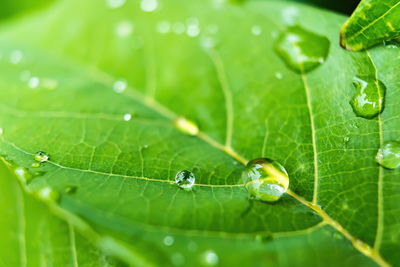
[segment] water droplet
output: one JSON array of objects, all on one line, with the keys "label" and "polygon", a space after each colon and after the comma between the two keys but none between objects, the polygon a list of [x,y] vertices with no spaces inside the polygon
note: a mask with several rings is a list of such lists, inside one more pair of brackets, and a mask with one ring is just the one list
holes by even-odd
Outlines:
[{"label": "water droplet", "polygon": [[122,38],[128,37],[129,36],[133,33],[134,29],[134,27],[132,23],[128,21],[120,21],[116,26],[115,31],[117,35],[118,36]]},{"label": "water droplet", "polygon": [[174,237],[170,236],[165,236],[163,240],[164,245],[168,246],[172,246],[174,242]]},{"label": "water droplet", "polygon": [[60,194],[57,191],[50,187],[44,187],[36,192],[36,196],[41,199],[45,201],[57,202],[60,198]]},{"label": "water droplet", "polygon": [[176,184],[181,188],[185,189],[189,189],[194,185],[195,181],[195,177],[193,173],[187,170],[183,170],[181,171],[180,171],[176,174],[175,179]]},{"label": "water droplet", "polygon": [[34,156],[34,160],[35,160],[40,163],[47,162],[49,160],[49,156],[44,152],[38,151],[40,152],[37,152]]},{"label": "water droplet", "polygon": [[113,90],[117,93],[121,93],[126,90],[127,86],[127,84],[126,80],[122,79],[120,79],[116,81],[113,84]]},{"label": "water droplet", "polygon": [[166,34],[170,32],[171,26],[169,21],[161,21],[157,23],[157,31],[162,34]]},{"label": "water droplet", "polygon": [[126,1],[127,0],[107,0],[107,5],[111,8],[113,9],[118,8],[124,5]]},{"label": "water droplet", "polygon": [[382,166],[389,169],[394,169],[399,167],[400,165],[400,142],[394,141],[388,141],[383,144],[379,149],[376,156],[376,161]]},{"label": "water droplet", "polygon": [[354,111],[357,116],[369,119],[373,118],[383,111],[385,95],[386,91],[386,87],[381,81],[377,80],[373,77],[368,77],[364,78],[354,77],[353,83],[356,89],[356,93],[353,97],[350,103]]},{"label": "water droplet", "polygon": [[275,76],[277,79],[282,79],[283,78],[283,74],[281,72],[277,72],[276,71]]},{"label": "water droplet", "polygon": [[350,141],[350,137],[347,136],[343,138],[343,140],[346,144],[347,143]]},{"label": "water droplet", "polygon": [[26,168],[22,167],[16,167],[14,170],[14,172],[21,182],[25,183],[25,184],[29,182],[33,177],[32,176]]},{"label": "water droplet", "polygon": [[321,65],[325,60],[329,51],[330,41],[325,37],[308,31],[298,26],[292,26],[287,28],[287,30],[280,35],[275,46],[275,50],[287,65],[290,68],[300,73],[310,71]]},{"label": "water droplet", "polygon": [[132,117],[133,116],[129,113],[126,113],[123,118],[125,122],[126,121],[130,121]]},{"label": "water droplet", "polygon": [[180,253],[173,253],[171,257],[171,259],[172,263],[176,266],[182,266],[184,264],[185,260],[184,256]]},{"label": "water droplet", "polygon": [[198,23],[198,19],[196,18],[189,18],[187,22],[187,26],[186,33],[189,37],[195,37],[199,35],[200,33],[200,28]]},{"label": "water droplet", "polygon": [[189,120],[184,117],[178,117],[174,122],[176,128],[177,128],[183,132],[190,135],[197,135],[199,131],[198,126],[193,122]]},{"label": "water droplet", "polygon": [[262,32],[262,28],[258,25],[254,25],[251,27],[251,31],[253,35],[257,36],[261,34]]},{"label": "water droplet", "polygon": [[76,192],[78,188],[79,187],[72,185],[68,185],[70,186],[66,186],[65,189],[64,189],[67,194],[72,194],[76,193]]},{"label": "water droplet", "polygon": [[289,186],[289,178],[287,173],[283,166],[277,162],[273,160],[265,158],[259,158],[250,161],[246,166],[242,173],[242,178],[246,188],[252,197],[254,197],[259,200],[270,202],[274,202],[278,200],[287,190]]},{"label": "water droplet", "polygon": [[3,132],[3,128],[0,128],[0,136],[3,135],[4,131]]},{"label": "water droplet", "polygon": [[28,82],[28,86],[33,89],[38,87],[40,83],[40,79],[38,77],[34,76],[35,77],[31,77]]},{"label": "water droplet", "polygon": [[208,250],[204,252],[204,259],[206,264],[213,266],[217,265],[219,261],[219,257],[218,256],[215,252],[211,250]]},{"label": "water droplet", "polygon": [[31,166],[35,168],[37,168],[41,166],[42,165],[38,162],[35,162],[34,164],[33,162]]},{"label": "water droplet", "polygon": [[181,22],[175,22],[172,26],[172,31],[176,34],[183,34],[185,31],[185,25]]},{"label": "water droplet", "polygon": [[23,55],[22,51],[18,50],[15,50],[11,52],[10,57],[10,62],[13,64],[18,64],[22,61],[23,57]]},{"label": "water droplet", "polygon": [[151,12],[156,10],[158,6],[158,1],[156,0],[141,0],[140,6],[143,11],[147,12]]}]

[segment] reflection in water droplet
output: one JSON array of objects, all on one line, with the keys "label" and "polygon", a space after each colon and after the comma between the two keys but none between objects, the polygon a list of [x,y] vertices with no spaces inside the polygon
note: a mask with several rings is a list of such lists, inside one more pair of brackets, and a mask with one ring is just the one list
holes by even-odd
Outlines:
[{"label": "reflection in water droplet", "polygon": [[130,36],[133,33],[134,27],[132,23],[128,21],[122,21],[118,23],[115,28],[116,35],[122,38]]},{"label": "reflection in water droplet", "polygon": [[290,68],[300,73],[311,71],[321,65],[325,60],[329,51],[330,41],[325,37],[308,31],[298,26],[292,26],[287,28],[287,30],[280,35],[275,46],[276,51],[286,64]]},{"label": "reflection in water droplet", "polygon": [[132,117],[133,116],[129,113],[126,113],[124,116],[124,121],[130,121]]},{"label": "reflection in water droplet", "polygon": [[157,31],[162,34],[166,34],[170,32],[171,26],[169,21],[161,21],[157,23]]},{"label": "reflection in water droplet", "polygon": [[242,178],[246,188],[252,197],[262,201],[273,202],[278,200],[287,190],[289,186],[289,178],[287,173],[283,166],[277,162],[270,159],[264,158],[259,158],[250,161],[246,166],[242,173]]},{"label": "reflection in water droplet", "polygon": [[76,193],[76,192],[78,188],[77,186],[71,185],[70,186],[66,186],[65,189],[64,189],[67,194],[72,194]]},{"label": "reflection in water droplet", "polygon": [[107,0],[107,4],[109,7],[115,9],[113,8],[118,8],[124,5],[126,1],[127,0]]},{"label": "reflection in water droplet", "polygon": [[357,116],[369,119],[373,118],[383,111],[386,91],[386,87],[381,81],[377,80],[373,77],[362,77],[364,78],[355,77],[353,83],[356,89],[356,93],[353,97],[350,103],[354,111]]},{"label": "reflection in water droplet", "polygon": [[197,135],[199,131],[198,126],[193,122],[189,120],[184,117],[178,117],[174,122],[175,127],[185,133],[191,135]]},{"label": "reflection in water droplet", "polygon": [[217,265],[219,261],[219,257],[218,256],[215,252],[211,250],[208,250],[204,252],[204,259],[206,264],[213,266]]},{"label": "reflection in water droplet", "polygon": [[117,93],[122,93],[127,88],[127,84],[126,80],[122,79],[118,79],[120,80],[115,81],[113,85],[113,90]]},{"label": "reflection in water droplet", "polygon": [[262,32],[262,28],[258,25],[253,25],[251,29],[252,34],[256,36],[260,35]]},{"label": "reflection in water droplet", "polygon": [[400,142],[394,141],[388,141],[383,144],[379,149],[376,156],[376,161],[382,166],[389,169],[394,169],[399,167],[400,165]]},{"label": "reflection in water droplet", "polygon": [[11,52],[10,57],[10,63],[14,64],[18,64],[22,61],[23,57],[23,55],[22,51],[18,50],[15,50]]},{"label": "reflection in water droplet", "polygon": [[151,12],[156,10],[158,6],[158,1],[156,0],[141,0],[140,5],[141,9],[146,12]]},{"label": "reflection in water droplet", "polygon": [[187,170],[181,170],[176,174],[175,179],[176,184],[181,188],[185,189],[189,189],[194,185],[195,181],[195,177],[193,173]]},{"label": "reflection in water droplet", "polygon": [[38,87],[40,83],[40,79],[39,78],[34,76],[35,77],[31,77],[28,82],[28,86],[33,89]]},{"label": "reflection in water droplet", "polygon": [[174,242],[174,237],[170,236],[165,236],[163,240],[164,245],[168,246],[172,246]]},{"label": "reflection in water droplet", "polygon": [[35,192],[37,197],[45,201],[57,202],[60,198],[60,194],[57,191],[50,187],[45,187]]},{"label": "reflection in water droplet", "polygon": [[34,160],[41,163],[46,162],[50,159],[49,158],[48,154],[47,154],[44,152],[41,151],[37,152],[34,156]]}]

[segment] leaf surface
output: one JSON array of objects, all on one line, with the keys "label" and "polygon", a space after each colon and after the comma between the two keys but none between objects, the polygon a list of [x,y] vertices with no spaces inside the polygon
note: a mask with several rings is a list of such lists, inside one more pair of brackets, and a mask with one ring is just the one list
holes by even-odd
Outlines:
[{"label": "leaf surface", "polygon": [[[160,2],[155,12],[143,12],[140,2],[127,2],[122,8],[112,9],[95,1],[66,1],[39,15],[9,26],[1,35],[1,50],[6,55],[12,55],[18,49],[24,56],[16,65],[4,60],[0,62],[0,68],[7,71],[0,79],[0,126],[3,130],[0,143],[0,154],[33,172],[42,171],[26,187],[32,192],[49,185],[61,193],[60,208],[83,218],[98,234],[122,240],[132,255],[124,259],[134,264],[138,258],[146,265],[256,265],[331,264],[358,265],[395,264],[400,261],[396,252],[400,246],[399,212],[396,205],[399,199],[398,170],[384,170],[375,163],[375,155],[382,140],[399,139],[399,82],[393,62],[399,55],[398,50],[383,48],[356,54],[345,51],[340,47],[337,33],[345,18],[325,11],[291,4],[252,2],[240,6],[218,5],[214,2],[176,1]],[[326,62],[312,71],[297,73],[289,69],[274,50],[276,40],[289,24],[298,24],[303,28],[328,38],[331,44]],[[274,205],[250,200],[240,177],[245,161],[260,157],[272,158],[283,164],[290,175],[290,192]],[[352,85],[353,76],[360,74],[377,75],[388,89],[384,112],[375,119],[368,120],[355,116],[349,102],[355,91]],[[174,183],[174,174],[183,169],[194,171],[196,183],[192,191],[181,190]],[[187,135],[173,125],[177,116],[184,116],[197,124],[201,132],[194,136]],[[50,161],[32,169],[33,156],[38,150],[50,154]],[[115,82],[124,79],[129,86],[121,93],[115,93]],[[66,194],[64,188],[71,185],[78,187],[74,194]],[[189,26],[197,23],[201,33],[189,30]],[[254,25],[261,29],[261,34],[254,34]]]}]

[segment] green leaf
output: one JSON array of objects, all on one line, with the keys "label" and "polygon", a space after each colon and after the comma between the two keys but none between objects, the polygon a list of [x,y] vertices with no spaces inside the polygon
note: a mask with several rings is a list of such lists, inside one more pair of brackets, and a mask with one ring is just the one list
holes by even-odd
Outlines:
[{"label": "green leaf", "polygon": [[45,7],[54,2],[54,0],[38,0],[34,1],[28,0],[2,0],[1,4],[0,15],[0,20],[9,18],[25,12],[29,12],[33,10],[37,10]]},{"label": "green leaf", "polygon": [[48,207],[22,191],[17,181],[1,161],[0,166],[0,214],[2,215],[0,221],[0,233],[2,237],[0,243],[1,254],[0,255],[0,262],[1,266],[123,266],[115,260],[101,253],[79,234],[75,230],[71,222],[64,222],[50,212]]},{"label": "green leaf", "polygon": [[374,45],[396,38],[400,36],[400,0],[362,0],[359,5],[351,16],[342,27],[341,32],[341,44],[344,48],[355,51],[366,49]]},{"label": "green leaf", "polygon": [[[333,265],[382,265],[399,263],[400,229],[398,170],[386,170],[376,165],[375,156],[382,142],[398,139],[400,124],[398,103],[400,97],[397,59],[400,55],[396,49],[381,48],[356,54],[345,51],[340,47],[337,32],[346,18],[326,11],[286,3],[251,2],[240,5],[219,5],[215,2],[177,0],[160,2],[155,12],[142,12],[140,2],[127,1],[121,8],[113,9],[94,1],[66,1],[38,15],[8,26],[0,36],[2,54],[0,88],[0,126],[3,130],[0,139],[0,153],[29,171],[34,178],[27,183],[27,192],[32,193],[49,186],[60,193],[59,208],[84,220],[101,238],[108,237],[120,244],[124,260],[134,265],[178,265],[197,266],[218,264],[222,266],[249,265]],[[266,156],[283,164],[290,177],[290,191],[274,205],[250,200],[241,180],[241,173],[247,160]],[[299,73],[293,72],[275,51],[277,39],[289,24],[295,24],[330,41],[329,53],[314,70],[306,73],[299,62]],[[385,84],[387,91],[384,112],[372,120],[356,117],[349,102],[356,92],[352,82],[355,75],[371,75]],[[184,169],[193,171],[197,179],[193,191],[182,190],[174,184],[174,174]],[[200,131],[183,131],[175,126],[180,115],[194,122]],[[37,151],[46,152],[51,159],[37,168],[32,168]],[[66,193],[66,186],[77,186],[76,193]],[[19,61],[8,62],[11,55],[19,55]],[[312,54],[312,45],[307,46],[307,52]]]}]

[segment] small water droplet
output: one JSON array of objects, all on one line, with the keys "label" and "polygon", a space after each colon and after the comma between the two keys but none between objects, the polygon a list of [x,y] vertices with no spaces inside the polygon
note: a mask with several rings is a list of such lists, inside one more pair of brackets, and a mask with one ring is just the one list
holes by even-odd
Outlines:
[{"label": "small water droplet", "polygon": [[35,160],[40,163],[47,162],[49,159],[48,153],[47,155],[45,152],[40,151],[38,152],[34,155],[34,160]]},{"label": "small water droplet", "polygon": [[200,33],[200,29],[198,19],[193,17],[194,18],[189,18],[187,21],[187,25],[186,34],[190,37],[195,37],[199,35]]},{"label": "small water droplet", "polygon": [[34,168],[37,168],[41,166],[42,165],[38,162],[34,162],[36,163],[32,163],[32,165],[30,165]]},{"label": "small water droplet", "polygon": [[4,131],[3,128],[0,128],[0,136],[3,135]]},{"label": "small water droplet", "polygon": [[115,28],[116,35],[122,38],[128,37],[129,36],[133,33],[134,29],[134,27],[132,23],[128,21],[122,21],[118,23]]},{"label": "small water droplet", "polygon": [[363,78],[355,77],[353,83],[356,89],[356,93],[353,97],[350,103],[354,111],[357,116],[369,119],[373,118],[383,111],[386,91],[386,87],[381,81],[377,80],[373,77],[367,77]]},{"label": "small water droplet", "polygon": [[347,143],[350,141],[350,137],[347,136],[343,138],[343,140],[346,144]]},{"label": "small water droplet", "polygon": [[310,71],[321,65],[325,60],[328,54],[330,44],[329,40],[325,37],[306,30],[298,26],[292,26],[287,28],[287,30],[280,35],[275,46],[276,51],[286,64],[290,68],[300,73]]},{"label": "small water droplet", "polygon": [[36,196],[41,199],[45,201],[58,202],[60,198],[60,194],[57,191],[50,187],[44,187],[36,192]]},{"label": "small water droplet", "polygon": [[144,146],[143,144],[143,149],[147,149],[148,147],[148,145],[146,143]]},{"label": "small water droplet", "polygon": [[18,64],[22,61],[23,57],[23,55],[22,51],[18,50],[15,50],[11,52],[10,57],[10,63],[14,64]]},{"label": "small water droplet", "polygon": [[72,194],[76,193],[76,192],[78,188],[79,187],[72,185],[68,185],[70,186],[66,186],[65,189],[64,189],[67,194]]},{"label": "small water droplet", "polygon": [[31,77],[28,81],[28,86],[33,89],[38,87],[40,83],[40,79],[38,77],[35,76]]},{"label": "small water droplet", "polygon": [[146,12],[151,12],[155,11],[158,7],[158,1],[156,0],[141,0],[140,5],[141,9]]},{"label": "small water droplet", "polygon": [[108,7],[113,9],[118,8],[124,5],[126,1],[127,0],[108,0],[106,1],[108,6]]},{"label": "small water droplet", "polygon": [[217,254],[212,250],[208,250],[204,252],[204,260],[207,265],[209,265],[214,266],[218,264],[219,260],[219,258]]},{"label": "small water droplet", "polygon": [[126,121],[130,121],[132,117],[133,116],[129,113],[126,113],[123,118],[125,122]]},{"label": "small water droplet", "polygon": [[170,32],[171,26],[169,21],[161,21],[157,23],[157,31],[162,34],[166,34]]},{"label": "small water droplet", "polygon": [[174,242],[174,237],[170,236],[165,236],[163,240],[164,245],[168,246],[172,246]]},{"label": "small water droplet", "polygon": [[376,156],[376,161],[382,166],[389,169],[394,169],[399,167],[400,165],[400,142],[394,141],[388,141],[383,144],[379,149]]},{"label": "small water droplet", "polygon": [[176,174],[175,179],[176,184],[181,188],[186,189],[191,189],[195,182],[195,177],[193,173],[187,170],[181,170]]},{"label": "small water droplet", "polygon": [[277,72],[276,71],[275,76],[277,79],[282,79],[283,78],[283,74],[281,72]]},{"label": "small water droplet", "polygon": [[178,117],[174,122],[175,127],[185,133],[191,135],[197,135],[199,131],[198,126],[193,122],[189,120],[184,117]]},{"label": "small water droplet", "polygon": [[113,90],[117,93],[121,93],[126,90],[127,86],[127,84],[126,80],[122,79],[120,79],[116,81],[113,84]]},{"label": "small water droplet", "polygon": [[183,34],[185,31],[185,25],[181,22],[175,22],[172,26],[172,31],[176,34]]},{"label": "small water droplet", "polygon": [[251,31],[253,35],[257,36],[261,34],[262,32],[262,28],[258,25],[254,25],[251,27]]},{"label": "small water droplet", "polygon": [[22,167],[16,167],[14,170],[14,172],[21,182],[26,184],[27,183],[33,178],[32,176],[26,168]]},{"label": "small water droplet", "polygon": [[172,254],[171,259],[172,263],[176,266],[182,266],[184,264],[185,260],[184,256],[180,253],[176,253],[178,252]]},{"label": "small water droplet", "polygon": [[242,178],[246,188],[251,196],[259,200],[270,202],[274,202],[278,200],[287,190],[289,186],[289,178],[287,173],[283,166],[277,162],[273,160],[265,158],[259,158],[250,161],[246,166],[242,173]]}]

